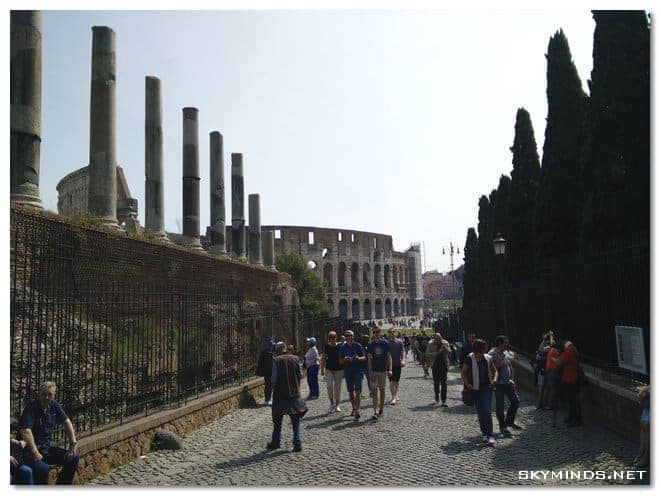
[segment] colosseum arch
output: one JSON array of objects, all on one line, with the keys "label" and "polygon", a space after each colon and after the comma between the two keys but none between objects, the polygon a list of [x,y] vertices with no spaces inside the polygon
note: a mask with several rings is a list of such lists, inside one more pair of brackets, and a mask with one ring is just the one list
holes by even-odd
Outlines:
[{"label": "colosseum arch", "polygon": [[347,300],[342,298],[339,302],[339,315],[340,319],[345,320],[349,319],[348,318],[348,307]]},{"label": "colosseum arch", "polygon": [[407,315],[404,298],[400,299],[400,311],[401,315]]},{"label": "colosseum arch", "polygon": [[385,302],[385,316],[388,317],[392,317],[392,306],[391,301],[388,297]]},{"label": "colosseum arch", "polygon": [[340,262],[338,266],[338,286],[343,287],[347,286],[346,285],[346,265],[344,262]]},{"label": "colosseum arch", "polygon": [[328,289],[333,287],[333,268],[331,263],[328,262],[324,264],[323,273],[323,277],[324,281],[327,285]]},{"label": "colosseum arch", "polygon": [[351,266],[351,284],[352,288],[356,290],[360,287],[360,275],[359,273],[360,271],[358,263],[354,262],[353,262]]},{"label": "colosseum arch", "polygon": [[369,264],[370,263],[364,263],[363,268],[363,286],[367,288],[371,287],[371,268]]},{"label": "colosseum arch", "polygon": [[383,312],[382,303],[381,299],[376,299],[375,302],[375,318],[380,319],[384,318],[383,317]]},{"label": "colosseum arch", "polygon": [[334,315],[334,303],[332,299],[328,297],[327,302],[329,309],[329,313],[331,316]]},{"label": "colosseum arch", "polygon": [[391,280],[391,269],[390,265],[386,264],[384,267],[384,283],[386,288],[390,288],[392,287]]},{"label": "colosseum arch", "polygon": [[399,302],[396,298],[394,301],[394,316],[400,316],[400,309]]},{"label": "colosseum arch", "polygon": [[377,263],[374,267],[374,287],[380,288],[381,286],[381,266]]},{"label": "colosseum arch", "polygon": [[359,319],[360,317],[360,304],[359,300],[354,298],[351,305],[352,319]]},{"label": "colosseum arch", "polygon": [[368,298],[364,300],[363,309],[363,319],[367,320],[371,320],[372,318],[372,307],[371,302]]},{"label": "colosseum arch", "polygon": [[408,299],[406,299],[406,315],[411,315],[411,311],[410,300]]}]

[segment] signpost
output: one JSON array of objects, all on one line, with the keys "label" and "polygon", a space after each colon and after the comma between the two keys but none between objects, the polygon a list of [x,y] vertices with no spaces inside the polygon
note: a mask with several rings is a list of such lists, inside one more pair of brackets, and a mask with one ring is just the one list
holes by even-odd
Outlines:
[{"label": "signpost", "polygon": [[616,339],[619,367],[643,374],[647,374],[647,366],[645,356],[645,350],[643,329],[639,327],[621,326],[615,326]]}]

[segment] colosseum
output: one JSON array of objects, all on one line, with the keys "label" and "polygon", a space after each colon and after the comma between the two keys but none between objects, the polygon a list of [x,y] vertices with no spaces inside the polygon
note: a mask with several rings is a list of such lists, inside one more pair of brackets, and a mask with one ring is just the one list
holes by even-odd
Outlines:
[{"label": "colosseum", "polygon": [[413,245],[403,253],[393,250],[392,236],[381,234],[343,229],[296,226],[262,226],[262,231],[272,230],[275,234],[275,255],[294,252],[304,256],[327,285],[327,299],[332,316],[347,319],[366,320],[405,316],[422,316],[423,292],[420,245]]}]

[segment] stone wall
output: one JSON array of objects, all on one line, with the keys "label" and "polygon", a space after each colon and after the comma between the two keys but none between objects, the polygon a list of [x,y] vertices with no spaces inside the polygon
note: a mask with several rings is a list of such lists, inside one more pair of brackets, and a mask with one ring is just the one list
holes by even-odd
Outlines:
[{"label": "stone wall", "polygon": [[217,392],[189,402],[185,405],[176,409],[159,412],[147,417],[140,417],[121,425],[84,438],[79,441],[79,449],[81,457],[75,483],[83,484],[94,478],[149,452],[152,440],[157,429],[164,429],[183,436],[241,407],[250,405],[263,395],[263,379],[259,378],[250,381],[243,385]]},{"label": "stone wall", "polygon": [[[588,382],[586,386],[582,387],[580,396],[583,419],[584,423],[595,423],[603,426],[634,442],[639,442],[639,423],[641,412],[641,408],[636,398],[636,393],[618,386],[607,383],[599,379],[586,370],[586,374]],[[532,392],[537,392],[534,382],[534,372],[526,359],[518,359],[514,361],[515,373],[515,379],[518,386]]]}]

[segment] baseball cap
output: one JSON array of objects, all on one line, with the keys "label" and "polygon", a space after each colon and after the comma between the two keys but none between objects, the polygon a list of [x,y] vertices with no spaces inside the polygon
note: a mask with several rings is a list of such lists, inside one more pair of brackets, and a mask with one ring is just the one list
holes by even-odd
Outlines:
[{"label": "baseball cap", "polygon": [[310,342],[312,345],[316,345],[316,338],[312,337],[310,337],[306,339],[306,342]]}]

